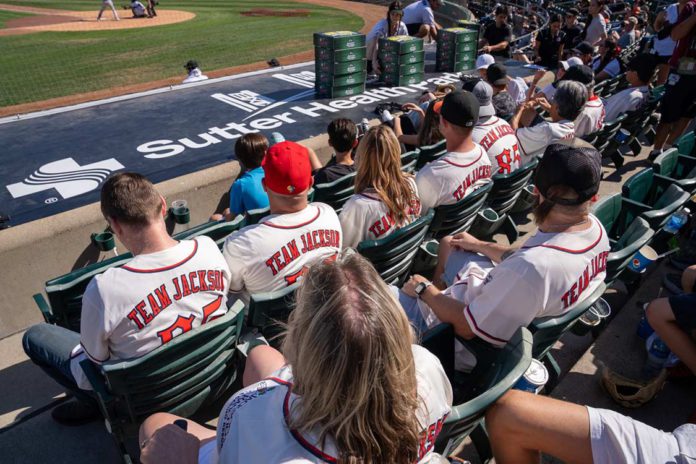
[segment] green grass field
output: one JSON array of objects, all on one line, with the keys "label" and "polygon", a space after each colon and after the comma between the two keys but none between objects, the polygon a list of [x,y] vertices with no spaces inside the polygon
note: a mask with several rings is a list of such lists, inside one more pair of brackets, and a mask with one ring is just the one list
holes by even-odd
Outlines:
[{"label": "green grass field", "polygon": [[22,13],[0,10],[0,29],[6,28],[6,22],[13,19],[25,17],[33,15],[26,13]]},{"label": "green grass field", "polygon": [[[179,76],[184,77],[183,63],[192,58],[198,60],[204,72],[278,57],[311,49],[313,32],[333,30],[359,30],[363,24],[362,19],[344,11],[288,1],[202,0],[189,1],[165,0],[158,5],[160,9],[186,10],[196,14],[196,18],[182,23],[146,28],[111,31],[79,32],[50,32],[0,37],[1,62],[3,70],[0,74],[0,107]],[[2,0],[6,3],[29,6],[78,10],[99,10],[99,0],[69,0],[60,2],[43,0]],[[302,17],[246,17],[239,13],[253,8],[294,9],[310,10],[310,15]],[[114,0],[117,8],[126,1]],[[0,12],[0,24],[5,17],[6,12]],[[111,13],[107,10],[104,17],[111,19]],[[124,17],[130,12],[119,10]]]}]

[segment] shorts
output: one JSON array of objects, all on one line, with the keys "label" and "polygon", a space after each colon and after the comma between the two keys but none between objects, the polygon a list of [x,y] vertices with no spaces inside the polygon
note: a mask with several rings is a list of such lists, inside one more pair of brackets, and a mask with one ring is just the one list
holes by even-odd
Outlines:
[{"label": "shorts", "polygon": [[408,33],[411,36],[416,36],[419,31],[423,23],[411,23],[413,24],[408,24],[406,25]]},{"label": "shorts", "polygon": [[610,410],[587,407],[589,413],[591,446],[594,464],[633,463],[653,463],[658,464],[696,462],[691,460],[696,458],[696,425],[687,424],[678,428],[672,433],[664,432]]},{"label": "shorts", "polygon": [[457,278],[457,274],[466,266],[471,263],[477,263],[481,268],[490,270],[493,266],[491,261],[487,257],[471,252],[459,250],[452,250],[447,260],[442,278],[447,286],[451,286]]},{"label": "shorts", "polygon": [[672,72],[669,76],[667,81],[665,94],[662,100],[661,113],[661,121],[665,123],[673,123],[682,118],[692,118],[696,116],[696,75],[685,76]]},{"label": "shorts", "polygon": [[668,63],[671,57],[671,55],[663,55],[665,56],[659,55],[653,55],[655,61],[657,65],[669,64]]},{"label": "shorts", "polygon": [[696,330],[696,293],[690,293],[669,297],[669,303],[677,323],[683,330],[688,331]]}]

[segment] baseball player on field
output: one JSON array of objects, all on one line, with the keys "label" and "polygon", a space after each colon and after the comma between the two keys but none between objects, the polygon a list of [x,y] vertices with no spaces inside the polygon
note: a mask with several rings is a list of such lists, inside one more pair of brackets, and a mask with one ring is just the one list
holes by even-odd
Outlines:
[{"label": "baseball player on field", "polygon": [[97,17],[97,21],[103,20],[102,19],[102,15],[104,11],[109,7],[112,11],[114,18],[114,20],[119,21],[120,19],[115,8],[112,0],[102,0],[102,4],[99,12]]},{"label": "baseball player on field", "polygon": [[435,103],[434,111],[440,114],[440,132],[445,136],[447,152],[444,156],[425,165],[416,176],[417,189],[421,200],[422,214],[440,205],[447,205],[459,202],[470,192],[491,180],[491,163],[482,147],[474,142],[472,138],[473,128],[479,117],[479,102],[474,95],[466,91],[455,91],[446,95],[443,100]]},{"label": "baseball player on field", "polygon": [[249,226],[229,236],[224,244],[223,253],[231,271],[230,291],[245,300],[252,294],[280,290],[297,282],[308,264],[320,259],[334,256],[342,247],[342,231],[337,215],[331,207],[324,203],[308,203],[308,193],[313,183],[309,154],[306,148],[294,142],[284,141],[270,147],[262,163],[264,174],[263,184],[268,196],[271,214],[257,224]]},{"label": "baseball player on field", "polygon": [[85,357],[96,363],[141,357],[178,336],[225,314],[230,275],[226,262],[215,244],[210,238],[202,236],[191,240],[175,241],[167,232],[164,220],[166,202],[147,179],[136,173],[119,173],[108,179],[102,187],[101,198],[102,213],[118,238],[134,255],[133,259],[120,268],[111,268],[91,280],[83,296],[80,334],[54,325],[40,324],[32,327],[25,333],[23,344],[27,355],[53,378],[71,391],[79,400],[62,404],[51,412],[55,420],[66,425],[79,425],[99,417],[96,403],[90,393],[91,387],[79,364]]},{"label": "baseball player on field", "polygon": [[473,141],[478,144],[486,151],[491,164],[491,174],[508,174],[520,167],[521,159],[519,145],[514,131],[508,123],[495,115],[495,109],[492,102],[493,94],[493,88],[486,82],[478,78],[474,78],[464,83],[463,89],[471,92],[478,100],[480,105],[479,118],[472,135]]},{"label": "baseball player on field", "polygon": [[[503,346],[519,327],[528,325],[534,318],[559,315],[568,311],[590,294],[603,282],[610,245],[606,232],[599,220],[590,214],[590,204],[596,200],[601,176],[601,155],[594,148],[553,144],[547,148],[535,174],[534,183],[539,196],[539,204],[533,212],[539,230],[517,250],[494,243],[480,241],[467,233],[456,234],[449,239],[448,247],[455,250],[446,257],[445,275],[441,279],[451,285],[443,291],[420,275],[413,275],[399,294],[400,302],[415,327],[422,331],[442,321],[453,324],[456,334],[468,339],[478,337],[496,346]],[[457,342],[456,368],[466,371],[474,365],[474,357]]]}]

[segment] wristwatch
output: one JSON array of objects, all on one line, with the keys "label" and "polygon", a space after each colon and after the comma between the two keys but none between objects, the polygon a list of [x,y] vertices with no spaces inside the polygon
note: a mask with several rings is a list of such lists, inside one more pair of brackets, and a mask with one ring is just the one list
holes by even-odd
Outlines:
[{"label": "wristwatch", "polygon": [[426,281],[425,282],[421,282],[416,285],[415,289],[414,291],[420,300],[421,296],[425,291],[428,287],[432,285],[432,282]]}]

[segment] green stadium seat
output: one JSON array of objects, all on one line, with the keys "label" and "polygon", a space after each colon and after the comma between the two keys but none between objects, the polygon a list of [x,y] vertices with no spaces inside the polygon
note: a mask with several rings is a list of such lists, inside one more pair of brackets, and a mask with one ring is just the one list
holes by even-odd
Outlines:
[{"label": "green stadium seat", "polygon": [[615,139],[627,115],[621,115],[614,121],[605,122],[602,129],[583,138],[593,146],[605,157],[611,158],[614,162],[617,168],[623,165],[623,158],[618,150],[620,143]]},{"label": "green stadium seat", "polygon": [[190,239],[202,235],[207,236],[215,241],[219,248],[222,248],[224,242],[228,235],[240,229],[246,225],[245,217],[242,215],[238,215],[230,221],[210,221],[181,232],[172,236],[175,240],[181,240]]},{"label": "green stadium seat", "polygon": [[418,150],[419,154],[418,157],[418,161],[416,166],[416,170],[420,170],[424,165],[441,157],[446,153],[446,140],[443,140],[435,144],[421,147]]},{"label": "green stadium seat", "polygon": [[645,208],[640,216],[647,220],[651,228],[656,230],[661,228],[667,221],[670,215],[682,206],[688,199],[690,195],[667,178],[655,173],[651,168],[646,168],[629,178],[622,187],[622,196],[637,206]]},{"label": "green stadium seat", "polygon": [[269,215],[270,215],[270,207],[266,207],[247,211],[245,214],[245,222],[244,226],[258,224],[260,220]]},{"label": "green stadium seat", "polygon": [[638,110],[626,113],[626,116],[622,123],[621,128],[627,130],[630,134],[629,138],[621,143],[627,145],[631,148],[633,156],[637,156],[643,147],[638,140],[638,135],[652,131],[652,117],[657,107],[658,101],[653,99]]},{"label": "green stadium seat", "polygon": [[493,186],[493,182],[489,182],[470,193],[464,198],[457,203],[450,205],[441,205],[435,208],[435,212],[429,233],[430,237],[438,240],[445,236],[459,232],[466,231],[470,228],[477,214],[484,204]]},{"label": "green stadium seat", "polygon": [[696,156],[696,149],[695,151],[696,143],[696,133],[693,131],[687,133],[683,135],[676,141],[676,145],[678,149],[680,155]]},{"label": "green stadium seat", "polygon": [[273,292],[254,294],[250,296],[247,319],[247,327],[258,329],[271,345],[278,348],[280,341],[278,337],[283,331],[282,324],[286,323],[289,315],[295,307],[295,292],[300,283],[296,283],[284,289]]},{"label": "green stadium seat", "polygon": [[419,248],[425,237],[434,216],[434,211],[429,209],[428,213],[410,224],[395,231],[386,237],[378,240],[365,240],[360,242],[357,247],[357,251],[369,260],[386,283],[400,287],[408,276]]},{"label": "green stadium seat", "polygon": [[696,157],[680,154],[677,148],[672,148],[658,156],[653,162],[652,168],[655,173],[670,179],[685,191],[693,193],[696,189]]},{"label": "green stadium seat", "polygon": [[415,173],[419,155],[419,151],[417,148],[416,150],[410,151],[402,154],[401,157],[402,171],[409,173]]},{"label": "green stadium seat", "polygon": [[120,267],[132,259],[130,252],[93,264],[47,281],[44,290],[48,299],[48,303],[41,293],[33,295],[34,300],[47,323],[55,324],[76,332],[80,332],[80,325],[83,293],[93,277],[100,274],[113,267]]},{"label": "green stadium seat", "polygon": [[493,185],[485,203],[486,208],[494,211],[495,215],[486,215],[484,211],[479,211],[470,231],[475,236],[479,238],[490,237],[502,228],[508,239],[509,243],[514,243],[519,236],[516,224],[509,214],[515,205],[523,190],[531,180],[539,160],[535,160],[508,174],[497,174],[492,177]]},{"label": "green stadium seat", "polygon": [[319,184],[314,186],[314,201],[324,203],[330,206],[339,214],[344,204],[354,193],[354,188],[356,172],[352,172],[330,183]]},{"label": "green stadium seat", "polygon": [[142,357],[131,360],[107,362],[99,366],[88,360],[82,360],[81,365],[95,392],[100,409],[105,418],[107,428],[119,447],[126,462],[131,462],[124,443],[131,432],[135,432],[144,419],[156,412],[166,412],[185,417],[189,417],[227,392],[237,377],[238,356],[236,346],[242,328],[244,313],[244,303],[236,302],[226,315],[182,335]]}]

